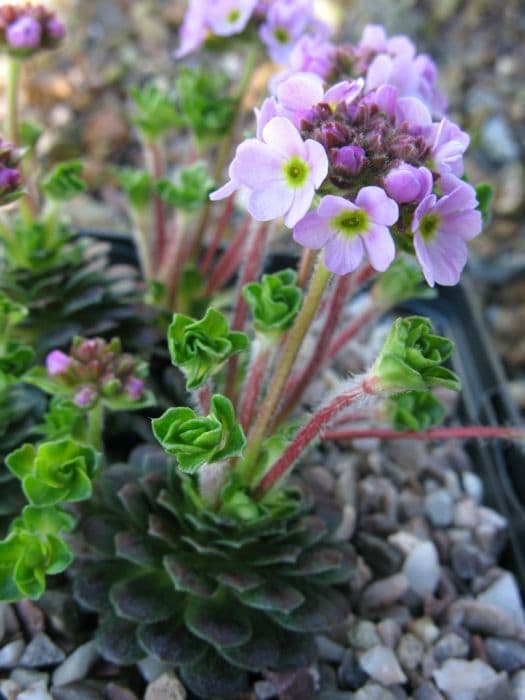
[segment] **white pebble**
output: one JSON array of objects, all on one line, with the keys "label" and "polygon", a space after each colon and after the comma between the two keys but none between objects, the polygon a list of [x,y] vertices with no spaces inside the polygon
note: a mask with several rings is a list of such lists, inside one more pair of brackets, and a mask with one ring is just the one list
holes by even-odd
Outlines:
[{"label": "white pebble", "polygon": [[381,644],[370,649],[363,654],[360,659],[360,664],[364,671],[376,680],[385,685],[392,685],[406,682],[407,678],[403,672],[392,649]]},{"label": "white pebble", "polygon": [[89,669],[98,657],[94,640],[80,646],[69,656],[65,660],[54,672],[52,680],[54,686],[61,686],[81,679],[85,677]]},{"label": "white pebble", "polygon": [[431,542],[421,542],[407,557],[403,566],[403,572],[406,576],[409,582],[410,588],[421,596],[432,594],[435,590],[440,579],[441,571],[438,554],[435,545]]},{"label": "white pebble", "polygon": [[26,689],[17,696],[17,700],[54,700],[47,690],[45,682],[39,682],[31,686]]},{"label": "white pebble", "polygon": [[446,693],[449,700],[474,700],[479,690],[493,682],[497,679],[497,673],[489,666],[478,659],[471,661],[467,661],[455,659],[450,659],[445,662],[441,668],[434,671],[433,676],[440,690]]},{"label": "white pebble", "polygon": [[0,668],[11,668],[15,666],[22,655],[24,651],[25,645],[24,641],[20,639],[17,639],[5,645],[0,651]]},{"label": "white pebble", "polygon": [[478,600],[484,603],[496,606],[501,609],[514,619],[517,624],[525,625],[525,614],[518,586],[515,579],[514,575],[510,573],[505,573],[490,586],[478,596]]}]

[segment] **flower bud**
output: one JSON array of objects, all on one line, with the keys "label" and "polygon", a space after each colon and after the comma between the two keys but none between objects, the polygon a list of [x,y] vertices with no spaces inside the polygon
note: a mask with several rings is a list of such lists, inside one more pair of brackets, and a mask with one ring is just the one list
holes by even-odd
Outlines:
[{"label": "flower bud", "polygon": [[46,367],[48,374],[52,377],[64,374],[73,363],[73,359],[69,356],[59,350],[55,350],[47,355],[46,362]]},{"label": "flower bud", "polygon": [[348,145],[334,151],[332,162],[338,173],[345,175],[358,175],[366,161],[365,151],[360,146]]},{"label": "flower bud", "polygon": [[9,46],[14,49],[19,50],[34,50],[39,48],[42,36],[42,29],[40,23],[36,20],[29,16],[24,15],[19,17],[16,21],[9,25],[6,31],[6,39]]}]

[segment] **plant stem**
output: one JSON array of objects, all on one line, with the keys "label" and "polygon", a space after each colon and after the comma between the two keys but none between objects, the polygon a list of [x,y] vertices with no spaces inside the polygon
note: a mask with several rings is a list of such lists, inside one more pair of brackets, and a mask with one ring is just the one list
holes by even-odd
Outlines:
[{"label": "plant stem", "polygon": [[21,64],[21,60],[10,56],[8,59],[6,96],[7,100],[6,111],[6,129],[7,137],[14,147],[19,145],[18,105],[19,86],[20,82]]},{"label": "plant stem", "polygon": [[[155,218],[156,232],[156,248],[155,263],[158,268],[163,259],[166,243],[166,208],[164,203],[156,193],[153,197],[153,205]],[[165,168],[163,160],[161,147],[158,143],[151,141],[146,144],[147,161],[149,169],[156,182],[163,177],[165,172]]]},{"label": "plant stem", "polygon": [[256,469],[257,461],[266,432],[280,401],[282,392],[305,336],[317,311],[320,302],[331,276],[329,271],[325,267],[320,253],[318,261],[300,311],[293,325],[286,338],[281,354],[270,383],[270,387],[261,407],[258,417],[248,437],[247,445],[243,459],[245,475],[249,481]]},{"label": "plant stem", "polygon": [[211,388],[209,381],[208,380],[198,391],[198,401],[203,415],[208,415],[210,411],[212,393]]},{"label": "plant stem", "polygon": [[345,441],[362,438],[375,438],[391,440],[402,439],[428,440],[435,439],[443,440],[450,439],[489,438],[515,440],[523,440],[525,436],[525,429],[521,427],[475,426],[446,427],[431,428],[423,431],[396,431],[384,428],[378,428],[331,430],[324,433],[323,440],[338,440]]},{"label": "plant stem", "polygon": [[249,430],[261,391],[261,387],[264,380],[272,353],[273,347],[263,341],[259,346],[255,356],[248,370],[248,375],[245,384],[239,411],[240,420],[245,433]]},{"label": "plant stem", "polygon": [[102,438],[104,419],[104,409],[100,400],[98,400],[94,407],[88,412],[88,440],[92,447],[98,451],[102,451]]},{"label": "plant stem", "polygon": [[312,249],[305,248],[302,253],[299,265],[297,276],[297,284],[301,289],[305,288],[307,281],[312,269],[313,265],[315,261],[315,251]]},{"label": "plant stem", "polygon": [[209,245],[200,269],[204,277],[208,272],[226,229],[234,204],[234,193],[227,198],[227,199],[223,210],[218,221],[213,237]]},{"label": "plant stem", "polygon": [[260,498],[291,470],[295,462],[305,449],[317,438],[324,428],[334,417],[337,413],[374,392],[364,378],[360,380],[342,394],[338,395],[311,417],[309,421],[299,431],[282,455],[266,473],[255,489],[255,495]]},{"label": "plant stem", "polygon": [[147,227],[145,219],[145,214],[141,209],[140,211],[131,209],[131,214],[133,225],[132,229],[133,237],[139,260],[140,267],[145,280],[151,279],[154,274],[153,269],[153,265]]},{"label": "plant stem", "polygon": [[208,280],[206,287],[205,294],[211,294],[219,289],[233,275],[241,260],[244,249],[244,244],[252,223],[252,219],[248,214],[239,227],[233,239],[221,256],[213,270]]}]

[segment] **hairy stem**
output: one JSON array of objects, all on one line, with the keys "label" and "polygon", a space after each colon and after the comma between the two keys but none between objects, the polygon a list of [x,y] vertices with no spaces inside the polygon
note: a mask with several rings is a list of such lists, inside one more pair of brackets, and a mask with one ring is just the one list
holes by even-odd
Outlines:
[{"label": "hairy stem", "polygon": [[331,430],[324,432],[323,439],[337,441],[335,440],[347,441],[362,438],[376,438],[389,440],[404,439],[424,440],[437,439],[441,440],[450,439],[491,438],[496,439],[523,440],[525,436],[525,428],[519,427],[479,426],[459,426],[431,428],[423,431],[396,431],[385,428],[376,428]]},{"label": "hairy stem", "polygon": [[298,270],[297,277],[297,284],[300,288],[304,289],[306,285],[308,278],[309,277],[315,261],[315,250],[312,249],[304,248],[301,257]]},{"label": "hairy stem", "polygon": [[279,359],[270,383],[270,387],[261,407],[258,417],[248,437],[248,441],[243,460],[245,475],[249,481],[257,467],[257,461],[267,429],[280,402],[282,393],[305,336],[315,316],[324,292],[330,279],[330,274],[324,265],[320,255],[301,309],[292,327],[287,336]]},{"label": "hairy stem", "polygon": [[273,348],[268,343],[262,343],[259,346],[255,356],[249,368],[240,405],[239,414],[243,430],[247,433],[253,420],[256,407],[261,394],[261,390],[271,357]]},{"label": "hairy stem", "polygon": [[255,495],[260,498],[292,469],[294,464],[299,457],[321,433],[328,423],[342,410],[373,393],[373,390],[366,378],[359,381],[343,393],[335,397],[313,415],[303,428],[301,428],[282,455],[266,473],[255,489]]},{"label": "hairy stem", "polygon": [[210,294],[216,291],[229,280],[240,263],[244,249],[244,245],[252,223],[251,217],[247,215],[239,227],[233,239],[221,256],[213,270],[208,280],[205,293]]},{"label": "hairy stem", "polygon": [[[153,195],[153,207],[155,219],[156,235],[156,248],[155,263],[158,268],[163,260],[166,243],[166,208],[164,203],[158,195]],[[155,142],[151,141],[146,144],[146,151],[148,167],[153,177],[157,181],[163,177],[165,173],[165,168],[163,159],[161,146]]]},{"label": "hairy stem", "polygon": [[215,231],[200,268],[202,275],[206,276],[213,261],[215,255],[226,230],[227,225],[233,209],[235,195],[231,194],[227,199],[225,203],[224,208],[219,218]]}]

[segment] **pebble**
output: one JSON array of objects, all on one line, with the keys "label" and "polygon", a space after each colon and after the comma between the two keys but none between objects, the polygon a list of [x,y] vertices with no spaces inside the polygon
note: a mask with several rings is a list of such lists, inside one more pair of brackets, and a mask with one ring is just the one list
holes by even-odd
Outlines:
[{"label": "pebble", "polygon": [[424,647],[420,639],[413,634],[409,633],[405,633],[401,638],[396,650],[397,657],[405,670],[412,671],[416,669],[420,665],[424,652]]},{"label": "pebble", "polygon": [[53,700],[106,700],[102,688],[99,689],[98,684],[88,681],[81,681],[58,687],[52,689],[52,694]]},{"label": "pebble", "polygon": [[452,567],[457,576],[461,579],[471,579],[484,573],[492,565],[493,561],[477,549],[473,544],[464,543],[456,546],[452,549],[450,555]]},{"label": "pebble", "polygon": [[470,646],[467,640],[458,634],[452,632],[445,635],[434,645],[433,650],[434,658],[438,664],[441,664],[449,658],[467,658],[470,650]]},{"label": "pebble", "polygon": [[4,680],[0,682],[0,692],[2,696],[6,700],[16,700],[19,694],[21,689],[14,681],[10,680]]},{"label": "pebble", "polygon": [[525,670],[519,670],[512,678],[512,687],[514,691],[517,700],[525,700]]},{"label": "pebble", "polygon": [[377,633],[375,625],[371,622],[367,620],[360,620],[354,625],[353,625],[348,634],[348,640],[353,647],[363,650],[369,649],[380,644],[380,639]]},{"label": "pebble", "polygon": [[425,499],[425,511],[427,516],[433,525],[440,528],[447,527],[452,521],[454,510],[454,504],[449,492],[443,489],[439,489],[427,495]]},{"label": "pebble", "polygon": [[450,659],[445,662],[441,668],[434,671],[433,676],[439,689],[446,693],[450,700],[476,700],[477,692],[485,686],[493,682],[497,679],[497,674],[492,668],[482,661],[476,659],[472,661],[467,661],[454,659]]},{"label": "pebble", "polygon": [[38,683],[24,690],[17,696],[17,700],[53,700],[52,696],[47,690],[46,683]]},{"label": "pebble", "polygon": [[417,636],[421,639],[425,646],[432,644],[438,637],[440,633],[439,629],[430,617],[426,616],[412,620],[407,627]]},{"label": "pebble", "polygon": [[453,603],[449,608],[447,614],[450,623],[454,625],[462,625],[470,631],[489,636],[496,636],[513,637],[520,632],[520,627],[516,623],[513,618],[500,608],[490,605],[478,600],[468,599],[462,599]]},{"label": "pebble", "polygon": [[403,572],[407,578],[411,589],[422,596],[433,594],[438,584],[441,572],[438,555],[435,545],[431,542],[420,542],[407,557],[403,566]]},{"label": "pebble", "polygon": [[45,633],[38,633],[31,641],[26,648],[19,662],[23,666],[34,668],[53,666],[62,662],[66,658],[64,653]]},{"label": "pebble", "polygon": [[473,499],[476,504],[481,503],[483,499],[483,483],[480,477],[472,471],[467,471],[462,474],[462,484],[464,489],[468,496]]},{"label": "pebble", "polygon": [[520,150],[508,121],[502,114],[491,117],[487,120],[482,128],[480,136],[480,145],[486,156],[493,164],[500,165],[515,161],[519,158]]},{"label": "pebble", "polygon": [[149,656],[144,659],[139,661],[137,665],[146,682],[153,682],[166,671],[168,670],[169,666],[153,656]]},{"label": "pebble", "polygon": [[338,500],[341,505],[349,505],[355,508],[357,503],[357,492],[355,468],[353,466],[342,472],[337,480],[335,488],[335,493]]},{"label": "pebble", "polygon": [[514,619],[519,625],[525,625],[525,614],[518,586],[514,575],[510,573],[505,573],[494,583],[478,596],[478,601],[498,607]]},{"label": "pebble", "polygon": [[380,645],[370,649],[362,654],[360,658],[360,664],[364,671],[374,679],[385,685],[393,685],[406,682],[407,679],[393,651],[388,646]]},{"label": "pebble", "polygon": [[357,516],[356,509],[352,506],[345,504],[343,508],[341,520],[337,528],[332,534],[330,539],[335,542],[344,542],[350,540],[353,535],[354,534],[357,520]]},{"label": "pebble", "polygon": [[512,639],[490,637],[485,640],[485,647],[488,659],[495,669],[502,671],[513,672],[525,668],[525,643]]},{"label": "pebble", "polygon": [[512,215],[520,209],[525,197],[525,174],[523,166],[518,162],[512,162],[505,166],[501,171],[498,178],[498,186],[496,193],[494,204],[494,208],[497,213],[506,216]]},{"label": "pebble", "polygon": [[323,635],[316,635],[316,641],[319,657],[322,661],[336,662],[340,662],[342,659],[346,649],[343,646]]},{"label": "pebble", "polygon": [[516,700],[515,696],[508,679],[505,674],[500,674],[494,681],[486,685],[477,692],[476,696],[476,700]]},{"label": "pebble", "polygon": [[68,638],[74,637],[79,627],[79,616],[78,609],[70,596],[59,591],[47,591],[39,601],[39,606],[44,612],[52,629],[58,632]]},{"label": "pebble", "polygon": [[386,607],[397,601],[407,590],[409,585],[409,581],[406,575],[402,573],[372,582],[365,590],[360,602],[363,608],[368,609],[382,607]]},{"label": "pebble", "polygon": [[143,700],[185,700],[187,696],[186,691],[174,672],[165,672],[147,686]]},{"label": "pebble", "polygon": [[3,639],[6,631],[6,616],[8,607],[8,603],[0,602],[0,643]]},{"label": "pebble", "polygon": [[78,647],[70,656],[68,656],[63,662],[53,673],[52,681],[54,686],[61,686],[81,679],[85,677],[89,669],[98,657],[96,646],[94,641],[90,641]]},{"label": "pebble", "polygon": [[353,695],[354,700],[396,700],[394,694],[389,690],[380,685],[373,683],[367,683],[366,685]]},{"label": "pebble", "polygon": [[109,683],[105,689],[105,694],[108,700],[138,700],[137,696],[130,690],[114,683]]},{"label": "pebble", "polygon": [[378,623],[377,630],[383,642],[388,646],[393,648],[398,644],[401,634],[401,626],[395,619],[385,619]]},{"label": "pebble", "polygon": [[355,654],[352,649],[347,649],[338,670],[338,678],[341,686],[350,690],[357,690],[363,686],[369,677],[367,673],[361,668],[356,659]]},{"label": "pebble", "polygon": [[25,630],[29,637],[33,638],[39,633],[43,632],[45,625],[43,611],[29,599],[25,599],[16,604],[16,608]]},{"label": "pebble", "polygon": [[401,554],[397,548],[382,538],[369,533],[362,532],[357,534],[357,546],[360,552],[377,576],[382,577],[387,577],[399,571],[403,558]]},{"label": "pebble", "polygon": [[477,503],[471,498],[466,498],[456,503],[454,509],[453,521],[455,526],[459,528],[466,528],[471,529],[477,526],[479,519]]},{"label": "pebble", "polygon": [[20,688],[24,689],[32,685],[39,683],[43,683],[47,685],[49,678],[49,674],[44,672],[37,671],[30,669],[16,668],[10,673],[10,678],[20,686]]},{"label": "pebble", "polygon": [[0,669],[5,668],[12,668],[16,666],[25,649],[25,644],[23,640],[17,639],[5,645],[0,651]]},{"label": "pebble", "polygon": [[438,691],[434,684],[429,681],[423,683],[417,688],[413,694],[413,700],[444,700],[444,696]]}]

